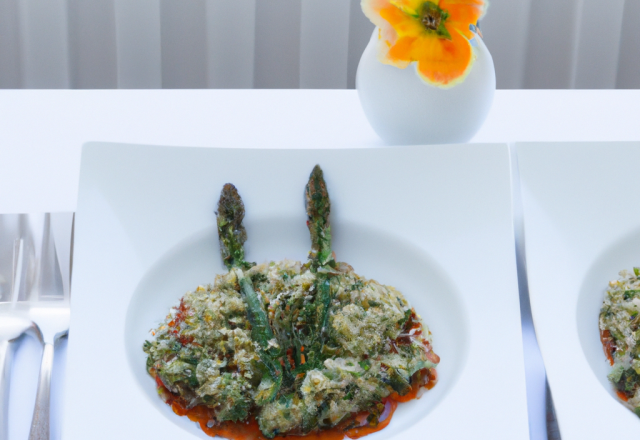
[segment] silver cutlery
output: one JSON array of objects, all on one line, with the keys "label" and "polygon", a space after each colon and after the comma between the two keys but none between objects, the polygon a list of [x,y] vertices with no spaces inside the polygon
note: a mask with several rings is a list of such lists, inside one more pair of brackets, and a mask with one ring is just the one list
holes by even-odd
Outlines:
[{"label": "silver cutlery", "polygon": [[29,317],[37,326],[39,330],[39,339],[43,345],[43,351],[36,399],[30,433],[29,440],[48,440],[50,436],[50,387],[55,345],[60,338],[66,336],[69,328],[70,306],[68,289],[64,288],[63,279],[52,232],[51,215],[46,213],[44,220],[39,276],[39,283],[30,295]]},{"label": "silver cutlery", "polygon": [[0,440],[8,440],[8,429],[9,425],[8,410],[10,379],[10,373],[14,344],[26,331],[35,336],[39,332],[28,316],[28,306],[25,301],[24,289],[30,286],[32,281],[35,255],[32,246],[33,242],[30,231],[28,216],[23,214],[14,214],[10,215],[0,215]]},{"label": "silver cutlery", "polygon": [[28,319],[16,316],[10,316],[3,311],[0,311],[0,411],[0,440],[8,440],[8,428],[9,424],[8,407],[10,376],[10,372],[13,350],[12,344],[21,336],[25,333],[30,331],[35,335],[38,331],[32,322]]}]

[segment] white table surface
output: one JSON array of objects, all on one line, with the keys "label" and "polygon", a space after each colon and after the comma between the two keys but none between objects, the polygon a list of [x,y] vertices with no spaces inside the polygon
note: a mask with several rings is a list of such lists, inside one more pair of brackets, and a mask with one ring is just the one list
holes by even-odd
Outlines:
[{"label": "white table surface", "polygon": [[[250,148],[342,148],[379,147],[384,145],[369,126],[360,107],[356,92],[351,90],[131,90],[80,91],[0,90],[0,213],[75,211],[81,147],[85,141],[103,141],[186,146]],[[487,122],[471,142],[564,141],[640,141],[640,90],[498,90]],[[35,394],[41,350],[33,338],[24,338],[18,346],[14,359],[10,404],[10,440],[27,439]],[[546,439],[544,396],[544,372],[526,302],[523,306],[523,330],[531,436],[535,440]],[[64,377],[66,346],[65,341],[57,348],[52,389],[52,440],[60,439],[59,423],[63,398],[64,381],[74,379]],[[516,169],[514,169],[514,219],[516,230],[521,298],[527,298],[523,253],[522,222]]]}]

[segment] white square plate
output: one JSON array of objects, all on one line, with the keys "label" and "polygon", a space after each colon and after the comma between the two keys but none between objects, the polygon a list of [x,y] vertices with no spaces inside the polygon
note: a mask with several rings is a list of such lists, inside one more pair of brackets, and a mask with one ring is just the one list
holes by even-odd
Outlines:
[{"label": "white square plate", "polygon": [[154,382],[145,372],[142,344],[169,309],[186,291],[213,280],[215,274],[225,271],[218,254],[214,209],[224,182],[236,184],[246,205],[247,259],[260,262],[285,258],[306,259],[309,243],[302,193],[311,169],[317,163],[323,167],[332,203],[333,245],[339,260],[349,262],[359,274],[399,288],[434,332],[434,349],[441,357],[438,385],[418,400],[400,406],[389,427],[369,438],[424,438],[425,432],[433,439],[457,438],[528,439],[520,318],[511,212],[508,146],[501,144],[342,150],[267,150],[178,148],[89,143],[83,150],[75,240],[71,328],[63,440],[82,440],[208,438],[195,424],[172,413],[157,397]]},{"label": "white square plate", "polygon": [[523,143],[516,145],[523,199],[527,269],[532,310],[537,335],[547,372],[563,440],[607,438],[636,438],[640,430],[640,419],[619,403],[606,377],[610,370],[599,339],[598,316],[609,281],[618,279],[618,271],[640,266],[640,205],[637,201],[637,193],[640,186],[640,143]]}]

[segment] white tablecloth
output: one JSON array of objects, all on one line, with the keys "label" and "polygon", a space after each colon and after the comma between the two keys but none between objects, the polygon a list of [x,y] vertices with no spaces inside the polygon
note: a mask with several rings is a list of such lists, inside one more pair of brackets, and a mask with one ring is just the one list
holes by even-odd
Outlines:
[{"label": "white tablecloth", "polygon": [[[346,148],[379,147],[384,145],[369,126],[360,107],[356,92],[351,90],[148,90],[68,91],[0,90],[0,213],[75,211],[81,147],[85,141],[103,141],[186,146],[249,148]],[[472,142],[559,141],[640,141],[640,90],[607,90],[597,91],[575,90],[497,90],[491,114]],[[531,434],[533,440],[546,439],[544,397],[544,372],[528,310],[523,256],[522,225],[516,169],[514,169],[514,212],[523,315],[523,328]],[[14,360],[10,404],[10,440],[27,439],[34,401],[41,349],[34,339],[26,337],[19,344]],[[64,340],[57,349],[52,388],[52,440],[59,439],[64,382],[74,378],[64,378],[66,345]]]}]

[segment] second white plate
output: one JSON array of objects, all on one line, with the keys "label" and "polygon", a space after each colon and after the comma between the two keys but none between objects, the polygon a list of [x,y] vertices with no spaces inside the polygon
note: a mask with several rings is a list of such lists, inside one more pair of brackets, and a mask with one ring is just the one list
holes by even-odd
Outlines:
[{"label": "second white plate", "polygon": [[610,370],[599,339],[598,316],[609,280],[618,280],[618,271],[640,266],[640,205],[636,200],[640,179],[637,169],[640,162],[640,143],[526,143],[517,145],[517,151],[523,201],[527,268],[533,317],[563,440],[581,440],[591,438],[636,438],[640,429],[640,419],[619,403],[606,377]]}]

